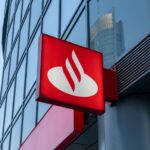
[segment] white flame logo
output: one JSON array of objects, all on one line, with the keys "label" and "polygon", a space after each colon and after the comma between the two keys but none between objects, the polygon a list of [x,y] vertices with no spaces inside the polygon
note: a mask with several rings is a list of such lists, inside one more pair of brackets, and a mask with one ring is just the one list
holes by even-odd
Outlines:
[{"label": "white flame logo", "polygon": [[66,59],[65,64],[62,68],[62,66],[55,67],[50,69],[47,74],[49,81],[58,89],[66,93],[74,96],[87,97],[92,96],[96,94],[98,90],[98,87],[96,83],[89,75],[85,74],[84,70],[74,50],[73,49],[71,57]]}]

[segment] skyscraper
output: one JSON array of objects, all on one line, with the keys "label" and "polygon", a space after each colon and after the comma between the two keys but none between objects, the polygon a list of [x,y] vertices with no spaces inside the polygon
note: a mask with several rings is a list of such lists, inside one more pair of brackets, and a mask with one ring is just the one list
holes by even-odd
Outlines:
[{"label": "skyscraper", "polygon": [[[2,37],[3,54],[4,62],[3,73],[0,96],[0,150],[16,150],[20,149],[22,145],[30,143],[30,137],[35,129],[40,125],[47,131],[50,125],[41,123],[43,118],[48,114],[49,115],[55,106],[49,104],[37,102],[35,99],[37,73],[39,37],[43,33],[86,47],[102,52],[104,56],[104,67],[110,67],[115,65],[117,69],[118,89],[119,97],[118,102],[112,105],[106,102],[106,107],[105,114],[98,116],[94,114],[84,113],[84,117],[85,121],[84,128],[80,134],[64,144],[65,150],[150,150],[150,130],[149,126],[150,122],[150,115],[149,111],[150,101],[150,79],[150,50],[149,46],[150,40],[150,1],[146,0],[125,0],[119,1],[111,0],[6,0],[5,4],[4,21]],[[64,126],[62,126],[58,118],[55,116],[48,118],[51,122],[56,121],[61,126],[60,131],[64,132],[68,124],[67,120],[64,115]],[[51,141],[57,147],[53,138],[47,138],[43,135],[41,141],[49,143],[39,150],[55,150],[48,147]],[[24,150],[37,150],[36,143],[39,141],[37,139],[31,144],[34,147]],[[53,133],[57,139],[62,134]],[[40,130],[39,134],[46,133]],[[89,57],[89,63],[93,64],[91,60]],[[46,132],[51,136],[52,133]],[[80,123],[80,119],[76,123]],[[124,53],[126,49],[126,56]],[[121,56],[119,60],[116,59]]]},{"label": "skyscraper", "polygon": [[104,57],[104,65],[107,67],[111,67],[120,55],[125,52],[124,35],[123,24],[121,20],[120,20],[117,22],[115,18],[115,11],[113,8],[113,10],[99,17],[95,23],[91,26],[90,31],[91,36],[90,37],[90,44],[91,48],[95,49],[102,52]]}]

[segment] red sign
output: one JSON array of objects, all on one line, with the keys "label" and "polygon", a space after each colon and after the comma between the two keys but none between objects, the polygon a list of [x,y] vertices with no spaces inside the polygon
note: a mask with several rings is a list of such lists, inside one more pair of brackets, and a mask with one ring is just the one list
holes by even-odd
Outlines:
[{"label": "red sign", "polygon": [[84,126],[84,116],[83,112],[77,111],[75,111],[71,109],[55,106],[52,106],[45,115],[35,128],[33,130],[24,142],[19,149],[20,150],[60,150],[64,149],[66,145],[67,145],[83,130]]},{"label": "red sign", "polygon": [[49,103],[81,110],[85,110],[90,112],[99,113],[99,114],[104,112],[104,102],[103,79],[103,65],[102,54],[98,52],[89,50],[90,49],[73,44],[53,37],[43,34],[40,39],[39,60],[38,70],[37,93],[37,100],[43,102]]}]

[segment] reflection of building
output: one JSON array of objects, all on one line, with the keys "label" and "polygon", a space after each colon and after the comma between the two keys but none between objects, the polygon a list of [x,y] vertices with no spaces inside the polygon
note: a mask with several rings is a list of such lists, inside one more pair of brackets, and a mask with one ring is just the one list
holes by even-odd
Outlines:
[{"label": "reflection of building", "polygon": [[[125,46],[130,48],[134,45],[135,47],[116,63],[118,83],[119,101],[113,105],[107,104],[105,114],[98,117],[94,115],[85,114],[85,120],[86,124],[83,132],[73,141],[66,142],[66,149],[60,150],[150,150],[150,126],[149,128],[150,120],[150,64],[150,34],[150,12],[149,6],[150,1],[146,0],[140,1],[133,0],[121,1],[116,1],[88,0],[84,1],[78,0],[6,0],[2,41],[4,58],[4,62],[2,82],[0,96],[0,150],[17,150],[24,142],[30,140],[32,134],[32,130],[37,128],[42,121],[40,121],[45,115],[47,111],[50,112],[53,106],[35,101],[36,79],[36,68],[38,60],[38,41],[39,35],[43,32],[60,38],[69,40],[74,43],[83,45],[90,44],[92,49],[103,50],[105,62],[105,65],[110,66],[121,53],[125,51],[124,44],[124,34],[125,32]],[[87,31],[85,27],[91,26],[92,19],[96,17],[98,12],[107,12],[112,8],[111,3],[116,4],[117,10],[115,13],[109,12],[99,19],[91,28],[91,43],[87,43]],[[58,136],[58,138],[63,135],[56,133],[48,132],[48,130],[51,124],[44,124],[43,127],[52,138],[48,138],[44,136],[43,131],[38,132],[43,134],[41,141],[50,143],[51,140]],[[55,116],[49,119],[50,122],[57,121],[54,127],[61,124],[59,119]],[[39,150],[37,146],[39,139],[33,142],[34,147],[25,149],[26,150]],[[68,117],[66,123],[60,130],[68,129]],[[52,150],[45,143],[46,148],[41,148],[40,150]],[[121,17],[120,21],[115,18],[114,15]],[[89,63],[93,62],[89,58]],[[106,2],[107,6],[102,4]],[[87,22],[86,16],[89,17]],[[79,119],[76,123],[80,123]],[[71,125],[69,129],[73,129]],[[136,43],[140,43],[136,46]],[[144,38],[147,34],[148,36]],[[124,25],[124,33],[123,32]]]},{"label": "reflection of building", "polygon": [[120,56],[125,50],[124,42],[123,27],[122,21],[116,22],[115,17],[114,11],[112,11],[100,17],[91,28],[90,32],[91,34],[90,45],[91,43],[91,48],[102,51],[104,56],[104,64],[106,67],[110,67],[114,63],[118,56]]}]

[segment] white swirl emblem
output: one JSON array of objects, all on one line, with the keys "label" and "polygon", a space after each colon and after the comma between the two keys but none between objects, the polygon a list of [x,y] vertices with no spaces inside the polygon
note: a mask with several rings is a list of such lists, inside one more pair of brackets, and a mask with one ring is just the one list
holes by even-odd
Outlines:
[{"label": "white swirl emblem", "polygon": [[96,94],[98,90],[98,87],[96,83],[90,76],[85,73],[83,68],[74,50],[73,49],[71,57],[66,59],[65,64],[64,66],[60,66],[49,69],[48,73],[47,74],[49,80],[55,87],[61,91],[74,96],[84,97],[88,97],[92,96]]}]

